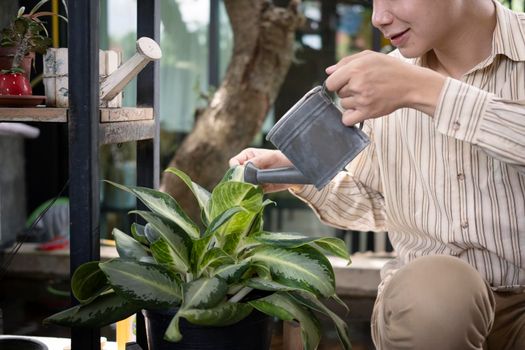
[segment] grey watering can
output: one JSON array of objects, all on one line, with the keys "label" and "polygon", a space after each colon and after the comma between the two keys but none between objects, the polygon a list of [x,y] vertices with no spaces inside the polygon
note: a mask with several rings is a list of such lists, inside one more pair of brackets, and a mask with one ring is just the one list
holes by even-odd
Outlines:
[{"label": "grey watering can", "polygon": [[258,169],[251,163],[247,163],[244,172],[244,181],[255,184],[266,183],[313,184],[317,189],[321,189],[371,142],[362,129],[354,126],[350,127],[343,125],[341,118],[343,112],[334,104],[324,85],[315,87],[303,96],[273,127],[267,135],[267,140],[271,141],[292,163],[294,167],[269,169]]}]

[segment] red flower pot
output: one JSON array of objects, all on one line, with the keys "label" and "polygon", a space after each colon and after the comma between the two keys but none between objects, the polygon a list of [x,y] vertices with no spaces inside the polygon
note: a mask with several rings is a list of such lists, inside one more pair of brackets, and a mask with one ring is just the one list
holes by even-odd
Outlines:
[{"label": "red flower pot", "polygon": [[[13,58],[16,52],[16,47],[0,47],[0,70],[4,70],[11,69],[12,65]],[[29,52],[24,58],[20,66],[25,72],[28,79],[30,79],[31,68],[32,62],[35,56],[35,52]]]}]

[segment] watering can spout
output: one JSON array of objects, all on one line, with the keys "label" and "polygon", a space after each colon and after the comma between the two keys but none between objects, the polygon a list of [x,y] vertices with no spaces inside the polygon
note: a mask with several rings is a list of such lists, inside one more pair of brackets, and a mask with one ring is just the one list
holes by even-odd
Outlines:
[{"label": "watering can spout", "polygon": [[245,165],[244,174],[244,181],[253,184],[273,183],[292,184],[307,184],[311,183],[300,171],[293,167],[289,167],[269,169],[259,169],[250,162]]},{"label": "watering can spout", "polygon": [[100,93],[100,97],[102,100],[109,101],[116,97],[133,78],[151,61],[155,61],[160,59],[162,55],[159,45],[152,39],[146,37],[142,37],[137,40],[136,45],[137,51],[133,57],[120,66],[117,70],[112,73],[101,82]]}]

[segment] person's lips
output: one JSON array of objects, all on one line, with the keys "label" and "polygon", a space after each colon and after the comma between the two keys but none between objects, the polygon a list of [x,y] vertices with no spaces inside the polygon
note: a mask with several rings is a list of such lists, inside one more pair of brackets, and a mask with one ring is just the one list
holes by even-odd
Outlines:
[{"label": "person's lips", "polygon": [[405,30],[397,33],[387,37],[392,43],[393,45],[398,46],[404,43],[408,35],[409,29],[407,29]]}]

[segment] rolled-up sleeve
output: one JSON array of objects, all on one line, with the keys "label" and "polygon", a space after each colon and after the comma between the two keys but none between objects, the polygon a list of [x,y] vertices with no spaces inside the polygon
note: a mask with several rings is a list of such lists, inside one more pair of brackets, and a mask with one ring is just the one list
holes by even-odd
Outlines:
[{"label": "rolled-up sleeve", "polygon": [[491,156],[512,166],[517,168],[521,173],[525,173],[525,101],[521,100],[515,101],[506,100],[498,97],[494,94],[484,91],[478,88],[451,78],[447,78],[439,99],[434,117],[437,130],[446,135],[475,145],[481,148]]}]

